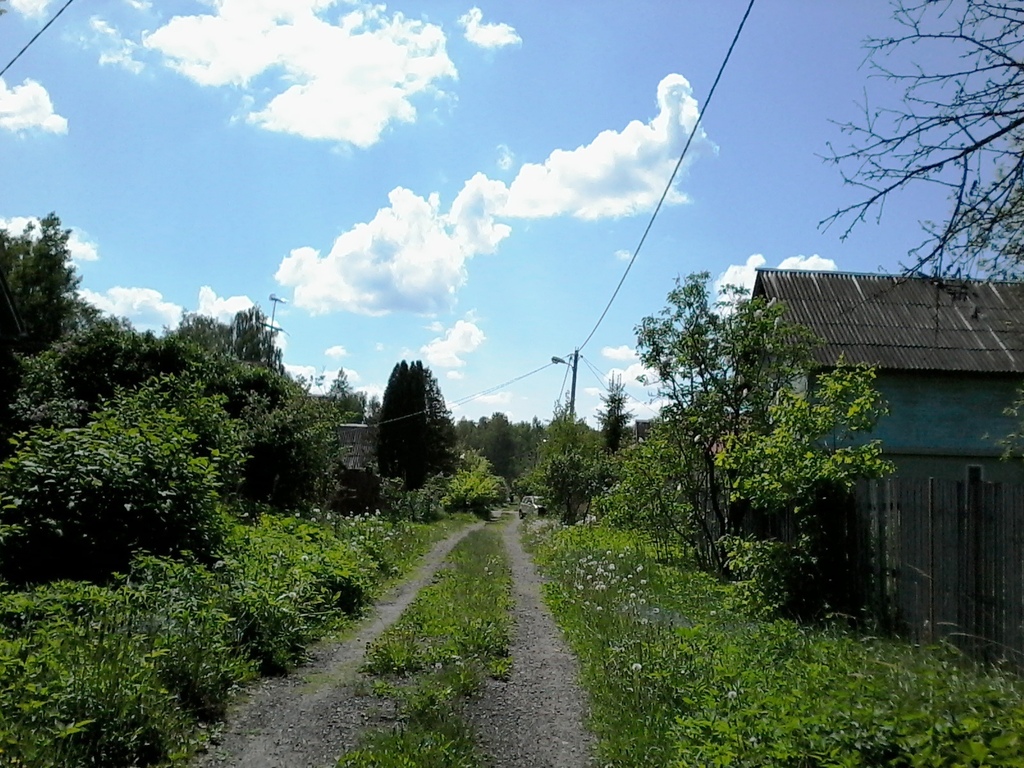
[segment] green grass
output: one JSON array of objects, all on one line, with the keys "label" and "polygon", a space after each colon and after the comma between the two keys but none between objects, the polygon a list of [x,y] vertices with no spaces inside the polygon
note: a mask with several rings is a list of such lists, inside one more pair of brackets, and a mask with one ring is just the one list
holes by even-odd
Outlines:
[{"label": "green grass", "polygon": [[431,543],[449,532],[451,527],[387,523],[376,517],[352,518],[317,523],[267,515],[255,526],[237,525],[219,559],[212,567],[148,557],[136,559],[131,574],[110,588],[81,582],[60,582],[22,592],[0,590],[0,765],[30,768],[183,764],[198,745],[196,725],[221,718],[236,687],[262,672],[283,672],[301,661],[310,642],[352,620],[386,583],[406,572]]},{"label": "green grass", "polygon": [[509,646],[511,622],[511,578],[499,526],[490,526],[470,533],[454,550],[431,584],[422,591],[398,621],[367,648],[365,671],[374,677],[373,688],[378,695],[398,702],[400,725],[369,733],[359,749],[341,757],[338,764],[342,768],[396,767],[409,768],[467,768],[480,765],[480,757],[468,728],[458,715],[459,702],[476,693],[485,675],[504,677],[510,669]]},{"label": "green grass", "polygon": [[537,552],[550,581],[545,596],[582,664],[582,679],[592,699],[592,726],[599,739],[601,763],[619,766],[843,767],[854,766],[1024,766],[1024,708],[1021,683],[1013,675],[980,671],[950,648],[918,649],[895,642],[806,627],[787,621],[759,621],[731,611],[730,588],[695,570],[661,565],[650,556],[642,540],[628,533],[578,527],[545,534]]}]

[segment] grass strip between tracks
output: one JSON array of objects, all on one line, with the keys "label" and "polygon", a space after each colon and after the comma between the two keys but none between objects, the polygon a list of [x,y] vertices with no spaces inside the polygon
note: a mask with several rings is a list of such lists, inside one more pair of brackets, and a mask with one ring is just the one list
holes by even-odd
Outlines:
[{"label": "grass strip between tracks", "polygon": [[384,704],[392,701],[398,710],[395,723],[367,734],[360,748],[339,758],[338,768],[416,768],[469,768],[480,764],[480,757],[470,730],[458,714],[460,702],[476,692],[487,675],[503,679],[510,672],[511,574],[501,536],[501,525],[494,524],[471,533],[457,545],[431,584],[423,590],[398,621],[367,648],[365,671],[373,676],[372,687]]}]

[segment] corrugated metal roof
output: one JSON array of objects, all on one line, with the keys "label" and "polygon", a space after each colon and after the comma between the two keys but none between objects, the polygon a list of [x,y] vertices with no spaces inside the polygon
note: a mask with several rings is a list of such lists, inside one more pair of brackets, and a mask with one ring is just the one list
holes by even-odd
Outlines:
[{"label": "corrugated metal roof", "polygon": [[753,295],[779,299],[787,305],[787,318],[812,328],[825,342],[815,353],[816,360],[825,365],[834,364],[842,354],[849,363],[865,363],[884,369],[930,370],[1003,373],[1024,373],[1024,283],[964,281],[955,279],[767,269],[758,271]]}]

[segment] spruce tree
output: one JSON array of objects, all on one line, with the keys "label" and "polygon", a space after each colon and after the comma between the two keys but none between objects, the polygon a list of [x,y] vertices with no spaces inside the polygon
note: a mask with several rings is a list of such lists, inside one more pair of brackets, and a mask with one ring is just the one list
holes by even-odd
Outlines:
[{"label": "spruce tree", "polygon": [[455,429],[438,384],[432,373],[419,360],[410,364],[403,360],[393,368],[384,394],[379,417],[377,444],[378,469],[383,476],[401,479],[407,490],[414,490],[422,487],[431,475],[453,471],[455,463]]}]

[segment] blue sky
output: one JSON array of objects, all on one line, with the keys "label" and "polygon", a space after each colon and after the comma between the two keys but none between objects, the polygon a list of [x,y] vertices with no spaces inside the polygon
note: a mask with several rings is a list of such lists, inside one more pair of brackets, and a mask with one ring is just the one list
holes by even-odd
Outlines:
[{"label": "blue sky", "polygon": [[[558,364],[506,387],[497,386],[569,353],[587,337],[615,287],[679,156],[746,5],[745,0],[677,0],[484,3],[435,1],[370,5],[340,0],[77,0],[0,81],[0,223],[17,230],[27,218],[55,211],[74,232],[73,247],[86,299],[146,330],[175,325],[183,309],[225,318],[254,302],[271,313],[271,292],[287,300],[275,312],[289,371],[332,378],[343,367],[356,387],[380,394],[396,361],[421,358],[434,371],[449,404],[492,390],[453,409],[457,419],[506,412],[512,419],[549,418],[568,369]],[[661,309],[674,279],[699,270],[742,283],[757,264],[894,272],[921,238],[918,221],[944,213],[943,200],[904,196],[841,242],[841,228],[820,229],[817,223],[857,196],[819,156],[847,141],[833,122],[855,119],[867,87],[874,103],[896,95],[862,68],[864,38],[891,30],[888,2],[762,1],[756,4],[671,194],[614,305],[581,354],[577,411],[592,416],[608,375],[624,376],[638,417],[652,414],[634,351],[636,323]],[[63,3],[52,0],[7,0],[8,13],[0,19],[0,63],[5,63]]]}]

